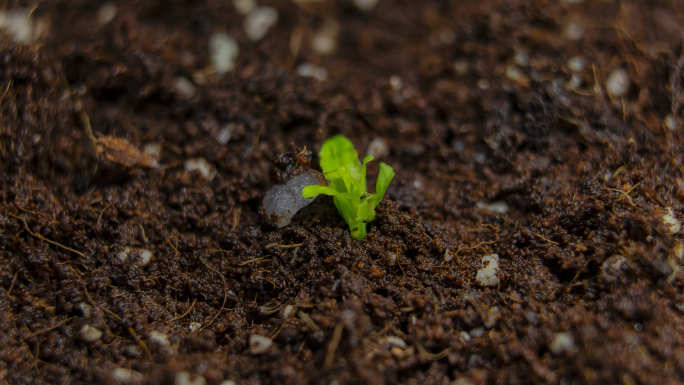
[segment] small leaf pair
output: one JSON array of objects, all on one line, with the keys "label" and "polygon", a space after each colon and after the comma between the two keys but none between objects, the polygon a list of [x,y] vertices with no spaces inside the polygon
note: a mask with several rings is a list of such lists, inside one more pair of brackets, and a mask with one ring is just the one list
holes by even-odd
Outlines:
[{"label": "small leaf pair", "polygon": [[330,182],[329,186],[316,185],[305,187],[302,193],[304,197],[310,198],[323,194],[333,196],[335,205],[349,226],[353,238],[361,240],[366,236],[366,224],[375,218],[375,209],[383,198],[389,184],[395,175],[393,169],[381,161],[379,173],[376,183],[375,194],[368,193],[366,183],[366,164],[375,158],[368,156],[360,163],[356,152],[350,140],[343,136],[337,135],[325,141],[319,153],[320,165],[326,179]]}]

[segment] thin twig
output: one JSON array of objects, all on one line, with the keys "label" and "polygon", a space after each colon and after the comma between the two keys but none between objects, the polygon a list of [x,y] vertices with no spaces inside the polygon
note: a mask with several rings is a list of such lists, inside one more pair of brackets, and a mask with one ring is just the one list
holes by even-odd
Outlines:
[{"label": "thin twig", "polygon": [[219,272],[206,263],[203,259],[199,260],[208,268],[213,271],[220,276],[223,281],[224,286],[223,291],[224,289],[224,298],[221,307],[208,324],[202,327],[201,330],[202,330],[211,325],[214,321],[216,317],[220,314],[223,309],[227,299],[227,283],[224,276]]},{"label": "thin twig", "polygon": [[19,271],[15,272],[12,282],[9,289],[7,293],[7,296],[10,296],[10,294],[14,286],[18,273],[18,272]]},{"label": "thin twig", "polygon": [[333,335],[327,350],[324,364],[326,368],[330,368],[334,360],[335,353],[338,346],[341,340],[344,325],[342,322],[338,322],[334,330]]},{"label": "thin twig", "polygon": [[132,327],[129,327],[128,330],[129,332],[134,338],[138,343],[145,353],[149,361],[153,361],[153,358],[151,353],[144,341],[139,337],[138,336],[135,331]]},{"label": "thin twig", "polygon": [[85,257],[85,254],[63,245],[57,242],[48,239],[39,234],[32,232],[29,228],[25,219],[11,213],[7,213],[8,215],[18,219],[23,222],[26,231],[33,236],[39,239],[49,243],[67,250],[82,256]]},{"label": "thin twig", "polygon": [[301,311],[300,311],[296,314],[314,331],[319,331],[321,330],[309,316]]},{"label": "thin twig", "polygon": [[286,248],[292,248],[296,247],[303,246],[303,243],[293,244],[287,245],[275,243],[273,243],[266,245],[265,248],[269,248],[277,246],[277,247]]},{"label": "thin twig", "polygon": [[179,319],[184,317],[190,313],[190,312],[193,308],[197,300],[197,298],[195,298],[193,302],[190,306],[186,312],[181,315],[174,318],[166,322],[171,322]]},{"label": "thin twig", "polygon": [[558,245],[558,242],[552,241],[539,234],[534,233],[534,235],[550,243]]},{"label": "thin twig", "polygon": [[30,334],[27,338],[34,337],[57,328],[65,324],[69,319],[68,317],[62,321],[54,325],[38,331],[34,333],[30,332]]},{"label": "thin twig", "polygon": [[436,361],[441,359],[447,356],[451,350],[450,346],[441,352],[437,353],[436,354],[427,352],[425,348],[418,342],[415,343],[415,344],[421,356],[430,360]]}]

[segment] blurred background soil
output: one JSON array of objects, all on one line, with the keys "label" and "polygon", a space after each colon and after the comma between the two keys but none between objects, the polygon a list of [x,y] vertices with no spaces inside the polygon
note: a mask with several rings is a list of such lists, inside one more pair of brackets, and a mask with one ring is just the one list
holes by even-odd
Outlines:
[{"label": "blurred background soil", "polygon": [[[684,382],[684,282],[681,219],[684,212],[684,173],[682,167],[682,33],[684,4],[680,1],[425,1],[259,0],[259,9],[247,0],[53,1],[4,1],[0,18],[0,262],[0,384],[166,384],[187,385],[276,384],[671,384]],[[335,133],[349,136],[362,157],[368,152],[392,166],[397,174],[364,241],[353,240],[330,199],[320,198],[294,217],[291,226],[277,230],[260,213],[262,196],[273,186],[316,166],[319,144]],[[479,279],[484,267],[495,270],[494,284]]]}]

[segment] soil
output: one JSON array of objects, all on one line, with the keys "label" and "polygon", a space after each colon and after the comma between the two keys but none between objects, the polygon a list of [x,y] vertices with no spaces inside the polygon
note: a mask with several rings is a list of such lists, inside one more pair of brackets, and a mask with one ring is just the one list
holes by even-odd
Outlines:
[{"label": "soil", "polygon": [[[683,58],[678,40],[684,21],[681,5],[668,1],[551,2],[547,1],[380,1],[375,9],[363,13],[348,1],[300,2],[263,0],[278,10],[279,20],[262,41],[249,42],[231,1],[119,1],[116,16],[104,26],[98,20],[100,2],[55,0],[36,4],[9,0],[4,9],[33,8],[33,18],[50,22],[47,34],[31,44],[19,45],[3,34],[0,57],[0,384],[175,384],[179,385],[258,384],[671,384],[684,382],[684,278],[679,220],[684,216],[681,97]],[[322,197],[296,215],[290,226],[277,230],[260,213],[261,200],[269,188],[309,169],[318,170],[316,153],[325,139],[338,133],[349,137],[363,156],[373,138],[385,139],[391,151],[381,159],[397,172],[364,241],[353,240],[330,198]],[[222,76],[211,73],[207,42],[215,31],[226,31],[241,46],[236,68]],[[310,48],[311,37],[329,18],[340,22],[336,53],[321,57]],[[484,288],[475,278],[485,256],[499,255],[498,286]],[[605,81],[619,67],[629,75],[629,89],[621,97],[610,94]],[[305,62],[321,65],[330,73],[326,81],[297,76],[296,66]],[[216,175],[185,171],[185,160],[204,158]],[[577,55],[586,61],[573,88],[568,60]],[[195,86],[192,96],[177,90],[179,76]],[[162,149],[158,160],[141,151],[151,143]],[[221,145],[216,137],[224,126],[232,130],[229,142]],[[257,342],[254,334],[273,339],[265,352]],[[371,182],[377,174],[376,164],[368,171]]]}]

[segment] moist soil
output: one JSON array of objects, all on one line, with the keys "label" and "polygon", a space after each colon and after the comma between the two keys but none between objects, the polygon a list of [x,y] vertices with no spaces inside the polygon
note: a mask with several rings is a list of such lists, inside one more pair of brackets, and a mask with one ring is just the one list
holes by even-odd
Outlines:
[{"label": "moist soil", "polygon": [[[366,13],[347,1],[302,2],[262,1],[278,10],[279,21],[260,42],[250,42],[242,29],[243,20],[230,1],[116,1],[117,14],[106,25],[98,22],[99,1],[54,1],[37,3],[9,1],[3,9],[33,8],[32,18],[48,24],[47,33],[31,44],[19,45],[3,34],[0,73],[0,382],[12,384],[210,384],[413,384],[672,384],[684,381],[684,278],[679,220],[684,214],[681,114],[681,51],[682,9],[670,1],[549,2],[545,1],[382,1]],[[384,139],[390,152],[380,158],[397,173],[363,241],[353,240],[330,198],[320,197],[279,230],[261,213],[261,199],[271,187],[307,170],[319,170],[316,153],[324,140],[337,133],[349,137],[363,157],[371,140]],[[208,39],[216,31],[228,32],[241,46],[235,70],[219,76],[210,69]],[[333,19],[340,27],[335,54],[323,56],[310,49],[313,34]],[[499,255],[498,285],[485,287],[476,278],[485,256]],[[295,68],[305,61],[328,69],[327,81],[298,76]],[[605,82],[621,68],[630,80],[622,96]],[[185,161],[202,157],[211,166],[207,175],[185,169]],[[583,69],[567,64],[576,55],[585,59]],[[370,186],[378,172],[375,164],[369,171]]]}]

